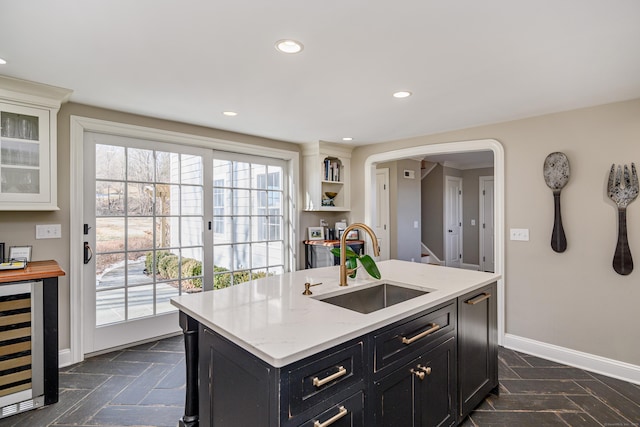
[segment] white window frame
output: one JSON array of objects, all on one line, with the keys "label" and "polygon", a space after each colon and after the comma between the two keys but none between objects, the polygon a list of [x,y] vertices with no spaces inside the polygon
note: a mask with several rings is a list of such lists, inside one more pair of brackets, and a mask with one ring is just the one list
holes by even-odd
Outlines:
[{"label": "white window frame", "polygon": [[70,349],[61,351],[60,358],[60,366],[67,366],[85,360],[82,350],[83,330],[82,266],[83,254],[82,214],[83,204],[83,150],[84,132],[98,132],[129,137],[154,140],[164,142],[181,144],[221,151],[247,154],[262,157],[269,157],[284,160],[286,165],[284,216],[285,250],[285,271],[295,271],[297,263],[295,242],[302,238],[298,235],[298,201],[300,188],[295,184],[299,182],[299,152],[183,133],[72,115],[70,121],[70,265],[69,273],[70,291]]}]

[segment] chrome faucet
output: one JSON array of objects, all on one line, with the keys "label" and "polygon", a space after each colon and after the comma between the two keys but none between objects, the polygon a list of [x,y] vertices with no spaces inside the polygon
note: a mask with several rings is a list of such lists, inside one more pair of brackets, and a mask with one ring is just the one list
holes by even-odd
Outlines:
[{"label": "chrome faucet", "polygon": [[348,269],[346,265],[346,237],[350,231],[359,228],[367,232],[371,236],[373,246],[374,256],[379,256],[379,246],[377,238],[373,230],[365,224],[361,223],[353,223],[344,230],[340,239],[340,286],[347,286],[347,276],[351,274],[356,269]]}]

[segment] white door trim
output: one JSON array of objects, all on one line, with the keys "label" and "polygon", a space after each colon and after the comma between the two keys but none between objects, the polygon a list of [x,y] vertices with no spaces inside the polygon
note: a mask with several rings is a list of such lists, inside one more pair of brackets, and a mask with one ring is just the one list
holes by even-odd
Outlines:
[{"label": "white door trim", "polygon": [[83,299],[82,286],[83,232],[82,228],[83,220],[83,157],[84,131],[90,131],[115,134],[172,143],[176,143],[224,151],[232,151],[240,153],[283,159],[287,162],[287,170],[289,178],[288,189],[292,204],[286,207],[289,227],[288,266],[291,271],[295,270],[297,265],[296,243],[303,238],[298,236],[300,210],[296,200],[301,200],[302,188],[296,184],[300,182],[299,175],[299,152],[207,137],[102,120],[72,115],[70,121],[70,220],[69,224],[70,236],[70,265],[69,269],[70,295],[70,365],[84,360],[83,347]]},{"label": "white door trim", "polygon": [[[478,226],[481,227],[485,222],[485,199],[483,196],[483,191],[485,188],[488,181],[494,182],[494,176],[479,176],[479,219]],[[485,242],[484,232],[481,228],[479,235],[479,265],[481,271],[486,271],[485,260],[484,262],[485,254],[484,246]]]},{"label": "white door trim", "polygon": [[[380,254],[381,254],[380,260],[389,259],[390,257],[390,228],[389,217],[390,213],[389,208],[390,202],[389,197],[390,191],[389,186],[390,174],[389,168],[378,168],[376,174],[384,174],[385,183],[387,187],[387,198],[385,206],[386,210],[386,215],[387,221],[385,233],[381,240],[380,247]],[[381,255],[385,254],[386,254],[386,258]]]},{"label": "white door trim", "polygon": [[494,157],[493,161],[494,167],[494,210],[495,254],[495,271],[502,276],[498,281],[498,338],[500,346],[504,341],[505,327],[504,285],[505,281],[504,251],[505,245],[504,237],[505,231],[505,193],[504,189],[505,181],[504,149],[501,143],[494,139],[476,140],[424,145],[395,150],[374,154],[366,158],[364,165],[364,196],[365,204],[364,221],[369,224],[374,223],[375,209],[375,172],[377,163],[410,158],[421,158],[428,155],[492,150]]},{"label": "white door trim", "polygon": [[455,196],[457,205],[458,203],[460,217],[458,219],[459,222],[457,238],[458,242],[458,257],[456,263],[458,267],[462,268],[463,264],[463,236],[462,217],[463,207],[462,196],[463,180],[461,177],[446,175],[445,178],[445,190],[443,194],[444,200],[443,230],[444,256],[445,265],[449,265],[450,261],[449,257],[450,233],[448,232],[450,224],[448,224],[450,213],[449,208],[449,181],[458,181],[459,193]]}]

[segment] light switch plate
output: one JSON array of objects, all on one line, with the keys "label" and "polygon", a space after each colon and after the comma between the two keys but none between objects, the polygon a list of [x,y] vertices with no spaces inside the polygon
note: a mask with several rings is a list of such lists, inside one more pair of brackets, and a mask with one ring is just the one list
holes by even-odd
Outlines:
[{"label": "light switch plate", "polygon": [[61,224],[48,224],[44,225],[36,225],[36,239],[46,239],[61,238]]},{"label": "light switch plate", "polygon": [[510,230],[510,240],[519,241],[529,241],[529,229],[517,229],[513,228],[511,229]]}]

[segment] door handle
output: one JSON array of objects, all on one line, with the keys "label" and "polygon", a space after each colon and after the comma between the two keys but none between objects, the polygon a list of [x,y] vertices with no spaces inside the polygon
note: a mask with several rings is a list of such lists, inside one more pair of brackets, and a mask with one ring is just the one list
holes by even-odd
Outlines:
[{"label": "door handle", "polygon": [[84,242],[84,261],[83,259],[84,264],[88,264],[92,258],[93,256],[93,252],[88,242]]}]

